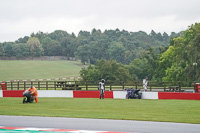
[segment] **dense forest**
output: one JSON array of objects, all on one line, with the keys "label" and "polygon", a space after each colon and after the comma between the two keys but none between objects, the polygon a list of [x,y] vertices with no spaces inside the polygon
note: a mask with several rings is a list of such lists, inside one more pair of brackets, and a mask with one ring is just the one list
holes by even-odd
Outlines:
[{"label": "dense forest", "polygon": [[92,66],[92,65],[87,68],[82,69],[80,73],[83,80],[96,81],[100,79],[99,77],[104,78],[108,80],[121,81],[138,80],[142,80],[146,76],[148,76],[150,80],[155,81],[184,81],[189,84],[193,82],[199,82],[200,80],[200,51],[200,23],[195,24],[190,26],[187,30],[183,32],[177,37],[171,38],[169,45],[166,50],[161,48],[163,47],[159,47],[160,52],[156,52],[156,47],[147,47],[147,49],[142,49],[146,51],[139,57],[136,56],[128,65],[122,65],[123,62],[106,60],[99,60],[96,64]]},{"label": "dense forest", "polygon": [[142,56],[147,50],[145,49],[154,48],[157,53],[162,52],[159,50],[165,50],[169,46],[170,38],[177,36],[173,31],[170,36],[166,33],[160,34],[162,33],[156,33],[152,30],[149,35],[143,31],[135,32],[129,32],[124,30],[120,31],[119,29],[113,30],[105,30],[103,33],[99,30],[94,29],[90,32],[84,31],[80,31],[78,35],[73,34],[69,34],[65,31],[58,30],[50,34],[41,32],[35,33],[37,34],[32,33],[30,37],[26,36],[21,38],[14,42],[8,42],[0,43],[0,56],[14,56],[18,58],[30,56],[34,57],[45,56],[65,56],[69,58],[72,57],[78,59],[80,59],[83,64],[88,63],[95,64],[97,60],[101,59],[110,60],[114,60],[121,63],[125,64],[129,64],[133,60]]},{"label": "dense forest", "polygon": [[79,72],[83,80],[97,81],[102,78],[109,80],[122,81],[135,80],[140,80],[144,78],[144,76],[148,76],[150,80],[157,81],[186,81],[190,82],[195,81],[199,81],[200,77],[199,72],[200,56],[200,24],[198,23],[192,25],[185,31],[178,33],[173,32],[169,35],[166,33],[157,33],[152,30],[150,34],[148,34],[142,31],[136,32],[129,32],[124,30],[120,31],[119,29],[113,30],[105,30],[104,32],[94,29],[90,32],[86,31],[80,31],[78,35],[70,34],[65,31],[58,30],[51,33],[42,33],[44,32],[33,33],[29,36],[21,38],[14,42],[6,42],[0,43],[0,56],[9,57],[14,56],[18,58],[25,57],[55,56],[65,56],[69,58],[72,57],[80,60],[83,64],[87,63],[91,64],[88,68],[84,68]]}]

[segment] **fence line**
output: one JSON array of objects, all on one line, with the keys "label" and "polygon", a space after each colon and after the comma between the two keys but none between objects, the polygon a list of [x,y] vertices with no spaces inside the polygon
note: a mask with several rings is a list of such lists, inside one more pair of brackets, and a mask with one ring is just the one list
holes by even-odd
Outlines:
[{"label": "fence line", "polygon": [[61,80],[78,80],[81,78],[78,76],[74,76],[76,77],[68,77],[58,78],[44,79],[33,79],[19,80],[10,80],[4,81],[0,81],[0,83],[9,82],[25,82],[29,81],[27,82],[36,81],[52,81],[56,80],[54,81]]},{"label": "fence line", "polygon": [[[39,90],[98,90],[98,82],[94,83],[77,81],[16,81],[14,82],[5,82],[6,86],[5,84],[6,87],[1,87],[2,91],[3,89],[10,90],[25,90],[29,88],[31,84],[32,85],[34,86]],[[192,83],[182,82],[150,82],[149,80],[148,85],[148,90],[151,91],[167,91],[182,92],[186,90],[187,89],[194,90],[193,85]],[[106,86],[106,90],[124,90],[130,88],[141,89],[143,90],[142,82],[136,81],[129,82],[125,82],[121,81],[123,82],[106,82],[105,84]]]}]

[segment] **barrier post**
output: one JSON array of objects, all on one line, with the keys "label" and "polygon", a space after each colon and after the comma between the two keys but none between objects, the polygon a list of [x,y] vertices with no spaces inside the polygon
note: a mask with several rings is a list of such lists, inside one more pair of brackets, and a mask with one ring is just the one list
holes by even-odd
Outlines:
[{"label": "barrier post", "polygon": [[124,80],[122,83],[122,90],[124,90]]},{"label": "barrier post", "polygon": [[195,85],[195,93],[200,92],[200,83],[195,83],[194,87]]},{"label": "barrier post", "polygon": [[5,83],[1,83],[1,86],[2,90],[7,90],[7,86],[6,81]]},{"label": "barrier post", "polygon": [[24,80],[24,90],[26,90],[26,82]]},{"label": "barrier post", "polygon": [[19,90],[19,80],[17,83],[17,90]]},{"label": "barrier post", "polygon": [[163,83],[164,87],[164,93],[166,90],[165,82]]},{"label": "barrier post", "polygon": [[136,90],[137,88],[137,81],[136,83]]},{"label": "barrier post", "polygon": [[152,91],[152,87],[150,82],[149,81],[150,91]]},{"label": "barrier post", "polygon": [[181,82],[179,82],[179,92],[181,92]]},{"label": "barrier post", "polygon": [[66,88],[67,81],[65,81],[65,86],[62,88]]},{"label": "barrier post", "polygon": [[38,90],[40,90],[40,81],[38,81]]},{"label": "barrier post", "polygon": [[46,90],[48,90],[48,81],[46,81]]},{"label": "barrier post", "polygon": [[54,90],[56,90],[56,81],[54,81]]},{"label": "barrier post", "polygon": [[13,90],[13,82],[11,82],[11,90]]},{"label": "barrier post", "polygon": [[75,88],[76,91],[78,89],[76,85],[76,81],[74,82]]},{"label": "barrier post", "polygon": [[88,90],[88,85],[86,80],[86,90]]}]

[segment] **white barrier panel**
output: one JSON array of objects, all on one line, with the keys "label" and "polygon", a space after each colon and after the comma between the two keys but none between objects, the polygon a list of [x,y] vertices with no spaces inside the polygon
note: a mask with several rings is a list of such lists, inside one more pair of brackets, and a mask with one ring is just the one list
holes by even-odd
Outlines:
[{"label": "white barrier panel", "polygon": [[142,92],[142,99],[158,99],[158,92]]},{"label": "white barrier panel", "polygon": [[4,91],[0,90],[0,97],[3,97],[3,92]]},{"label": "white barrier panel", "polygon": [[119,99],[126,99],[126,97],[127,91],[113,91],[113,98],[116,99],[116,98]]},{"label": "white barrier panel", "polygon": [[71,90],[38,90],[38,97],[66,97],[73,98],[73,91]]}]

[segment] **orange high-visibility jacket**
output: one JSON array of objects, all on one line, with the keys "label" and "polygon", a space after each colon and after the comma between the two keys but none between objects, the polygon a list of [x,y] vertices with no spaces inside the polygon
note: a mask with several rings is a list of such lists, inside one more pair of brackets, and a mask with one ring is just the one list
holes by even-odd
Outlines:
[{"label": "orange high-visibility jacket", "polygon": [[38,96],[38,94],[37,90],[33,85],[32,87],[27,90],[32,92],[30,93],[34,96]]}]

